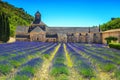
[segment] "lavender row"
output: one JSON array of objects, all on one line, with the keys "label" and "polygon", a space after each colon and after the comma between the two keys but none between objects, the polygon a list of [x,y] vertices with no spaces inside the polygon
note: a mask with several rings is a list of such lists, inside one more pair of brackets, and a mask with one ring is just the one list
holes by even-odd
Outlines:
[{"label": "lavender row", "polygon": [[[108,72],[113,71],[115,71],[113,70],[117,68],[116,67],[113,62],[112,62],[109,60],[105,60],[102,58],[94,54],[91,54],[91,53],[84,50],[84,48],[80,47],[78,47],[71,45],[71,47],[76,49],[77,51],[81,53],[81,55],[85,55],[83,56],[90,59],[89,60],[95,65],[97,65],[97,68],[98,66],[101,70],[102,71]],[[69,45],[70,45],[70,44],[69,43]],[[103,65],[104,65],[104,66],[103,67]]]},{"label": "lavender row", "polygon": [[71,58],[72,61],[74,65],[72,66],[74,67],[76,71],[78,71],[79,74],[83,76],[83,77],[88,79],[95,78],[96,78],[94,68],[88,60],[88,59],[85,58],[80,54],[74,50],[67,44],[65,45],[67,45],[67,49]]}]

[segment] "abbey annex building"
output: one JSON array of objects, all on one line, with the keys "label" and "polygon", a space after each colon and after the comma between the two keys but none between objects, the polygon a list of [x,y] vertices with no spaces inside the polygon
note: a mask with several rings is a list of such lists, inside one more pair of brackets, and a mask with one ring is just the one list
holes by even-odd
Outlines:
[{"label": "abbey annex building", "polygon": [[49,27],[41,21],[41,15],[39,11],[37,11],[35,15],[35,19],[31,25],[31,26],[28,27],[24,26],[18,26],[16,32],[16,40],[21,41],[34,41],[49,42],[74,42],[89,43],[103,43],[103,37],[102,33],[103,34],[100,30],[99,27]]}]

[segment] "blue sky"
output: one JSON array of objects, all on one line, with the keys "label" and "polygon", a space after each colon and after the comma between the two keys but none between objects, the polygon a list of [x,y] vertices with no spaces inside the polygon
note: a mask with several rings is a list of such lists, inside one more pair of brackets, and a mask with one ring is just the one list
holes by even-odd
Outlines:
[{"label": "blue sky", "polygon": [[102,24],[110,20],[112,16],[113,17],[120,17],[120,1],[118,0],[3,0],[17,7],[21,7],[30,14],[34,16],[35,12],[39,10],[42,15],[42,21],[48,25],[48,26],[57,27],[65,27],[63,26],[70,27],[90,27],[94,25],[96,26],[97,25]]}]

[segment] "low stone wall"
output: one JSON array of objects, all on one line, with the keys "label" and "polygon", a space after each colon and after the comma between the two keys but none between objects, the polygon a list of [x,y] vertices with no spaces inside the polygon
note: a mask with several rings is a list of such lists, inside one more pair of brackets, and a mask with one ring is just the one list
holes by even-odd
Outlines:
[{"label": "low stone wall", "polygon": [[12,43],[16,41],[17,40],[13,37],[10,37],[9,41],[6,43]]},{"label": "low stone wall", "polygon": [[113,37],[117,37],[118,39],[118,41],[116,42],[120,43],[120,29],[112,29],[114,30],[110,30],[103,32],[102,33],[102,43],[105,44],[107,43],[105,39],[106,38],[112,36]]}]

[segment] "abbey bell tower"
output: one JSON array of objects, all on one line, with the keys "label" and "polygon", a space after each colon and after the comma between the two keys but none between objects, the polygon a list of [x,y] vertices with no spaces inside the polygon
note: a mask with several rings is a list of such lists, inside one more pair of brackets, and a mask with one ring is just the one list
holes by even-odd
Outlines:
[{"label": "abbey bell tower", "polygon": [[35,14],[35,21],[34,19],[33,24],[39,24],[41,21],[41,15],[39,11],[38,10]]}]

